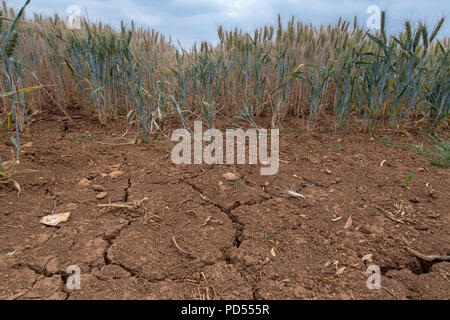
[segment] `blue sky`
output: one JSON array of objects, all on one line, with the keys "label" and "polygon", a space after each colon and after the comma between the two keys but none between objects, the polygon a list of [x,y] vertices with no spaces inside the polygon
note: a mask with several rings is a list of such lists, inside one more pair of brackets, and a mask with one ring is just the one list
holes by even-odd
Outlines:
[{"label": "blue sky", "polygon": [[[450,0],[444,0],[366,0],[225,0],[169,0],[163,1],[144,0],[32,0],[29,6],[28,12],[39,12],[49,16],[58,13],[62,18],[67,16],[66,9],[72,5],[80,6],[83,16],[87,12],[90,19],[119,26],[122,19],[129,24],[133,19],[137,25],[151,27],[166,35],[171,35],[173,40],[178,40],[186,47],[203,40],[214,42],[217,40],[217,27],[222,24],[226,30],[236,26],[247,31],[266,24],[276,25],[278,12],[285,23],[293,16],[306,23],[312,23],[316,25],[336,23],[341,16],[352,21],[354,16],[358,16],[359,23],[364,26],[369,15],[365,12],[368,6],[375,5],[387,10],[387,26],[389,31],[394,32],[401,30],[405,19],[409,19],[415,22],[422,21],[428,24],[432,28],[443,15],[448,18],[440,33],[440,37],[450,37]],[[18,9],[26,0],[8,0],[8,4]]]}]

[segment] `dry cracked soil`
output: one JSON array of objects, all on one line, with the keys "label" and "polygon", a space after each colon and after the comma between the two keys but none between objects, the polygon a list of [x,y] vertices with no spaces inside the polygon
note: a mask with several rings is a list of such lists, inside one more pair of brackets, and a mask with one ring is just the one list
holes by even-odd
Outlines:
[{"label": "dry cracked soil", "polygon": [[[20,195],[12,185],[0,185],[0,299],[450,299],[450,263],[444,259],[426,261],[412,252],[445,256],[450,254],[449,218],[450,171],[422,161],[419,155],[404,145],[409,141],[418,143],[420,134],[378,130],[371,134],[351,130],[333,131],[325,129],[308,132],[303,130],[299,120],[289,120],[280,134],[280,170],[276,176],[261,176],[257,165],[173,165],[170,155],[170,144],[162,139],[151,143],[129,144],[134,131],[121,138],[126,124],[119,120],[102,127],[82,116],[74,116],[72,123],[52,114],[44,114],[32,124],[29,135],[24,135],[17,180],[21,187]],[[71,211],[70,219],[56,227],[48,227],[39,222],[44,215]],[[379,265],[381,273],[381,289],[367,289],[368,265]],[[81,289],[69,290],[65,284],[70,276],[66,271],[73,264],[81,269]],[[241,178],[231,183],[222,177],[229,171]],[[409,171],[415,172],[409,189],[404,186]],[[305,197],[289,196],[287,190],[295,191]],[[9,147],[2,146],[0,152],[8,154]]]}]

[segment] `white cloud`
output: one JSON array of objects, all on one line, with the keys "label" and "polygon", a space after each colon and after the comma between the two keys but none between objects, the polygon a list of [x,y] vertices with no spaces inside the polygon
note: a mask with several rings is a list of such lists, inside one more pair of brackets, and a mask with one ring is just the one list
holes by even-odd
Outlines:
[{"label": "white cloud", "polygon": [[[421,19],[432,27],[442,16],[450,14],[449,0],[431,0],[427,1],[413,0],[344,0],[340,1],[326,0],[177,0],[103,0],[46,0],[36,1],[32,0],[28,11],[39,12],[50,15],[56,12],[62,16],[66,16],[66,8],[70,5],[79,5],[83,14],[87,11],[91,20],[99,20],[119,27],[121,19],[128,23],[133,19],[138,25],[151,27],[164,34],[171,35],[174,40],[178,39],[186,46],[190,46],[195,41],[207,40],[216,42],[217,36],[216,30],[219,25],[223,25],[227,29],[236,27],[248,30],[267,24],[275,24],[278,12],[282,15],[283,21],[289,20],[293,15],[298,19],[306,23],[321,24],[335,23],[340,16],[350,20],[357,14],[360,25],[364,25],[367,18],[366,8],[373,3],[388,10],[388,15],[387,25],[390,31],[398,31],[402,29],[404,19],[410,19],[414,21]],[[450,37],[450,22],[446,22],[440,35]],[[10,0],[8,3],[16,8],[20,7],[25,1],[21,0]]]}]

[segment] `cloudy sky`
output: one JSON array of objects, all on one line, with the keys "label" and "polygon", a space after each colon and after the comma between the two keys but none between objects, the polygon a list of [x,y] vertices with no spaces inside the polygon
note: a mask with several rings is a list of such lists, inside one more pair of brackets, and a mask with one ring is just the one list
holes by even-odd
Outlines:
[{"label": "cloudy sky", "polygon": [[[433,27],[443,15],[450,19],[450,0],[307,0],[167,0],[163,1],[147,0],[32,0],[28,8],[28,12],[38,12],[48,15],[52,15],[56,12],[62,17],[67,17],[67,7],[75,5],[81,9],[82,16],[88,14],[90,19],[119,26],[122,19],[129,24],[132,19],[137,25],[151,27],[164,34],[171,35],[173,40],[179,40],[183,46],[188,47],[196,41],[206,40],[215,42],[217,38],[217,29],[220,24],[227,29],[237,27],[249,31],[266,24],[275,25],[278,12],[285,22],[293,16],[302,21],[316,25],[336,23],[341,16],[352,21],[354,16],[358,16],[359,23],[364,27],[370,14],[366,12],[369,5],[377,5],[382,9],[387,9],[387,27],[392,33],[401,30],[404,19],[409,19],[416,22],[422,21]],[[446,21],[440,34],[441,37],[450,37],[450,22]],[[26,0],[8,0],[8,4],[18,9]]]}]

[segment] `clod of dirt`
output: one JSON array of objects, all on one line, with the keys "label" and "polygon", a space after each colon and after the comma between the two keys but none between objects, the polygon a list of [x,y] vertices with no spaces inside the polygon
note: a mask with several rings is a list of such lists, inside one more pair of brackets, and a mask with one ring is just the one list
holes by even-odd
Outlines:
[{"label": "clod of dirt", "polygon": [[95,192],[102,192],[104,191],[104,187],[100,185],[96,184],[97,185],[93,185],[92,187]]},{"label": "clod of dirt", "polygon": [[109,177],[113,178],[114,179],[115,179],[123,175],[125,173],[122,171],[111,171],[113,172],[109,173]]},{"label": "clod of dirt", "polygon": [[67,294],[61,291],[61,289],[63,286],[63,281],[60,275],[55,275],[51,277],[45,277],[41,276],[31,290],[29,291],[20,298],[25,299],[32,299],[53,300],[63,300],[67,298]]},{"label": "clod of dirt", "polygon": [[419,203],[420,201],[418,197],[413,197],[415,198],[410,198],[410,201],[415,204]]},{"label": "clod of dirt", "polygon": [[71,214],[70,212],[65,212],[65,213],[49,215],[43,217],[40,221],[40,223],[41,223],[48,226],[57,226],[59,223],[64,222],[68,220]]},{"label": "clod of dirt", "polygon": [[228,188],[227,186],[223,184],[223,181],[219,181],[218,183],[219,189],[221,192],[225,192],[229,189]]},{"label": "clod of dirt", "polygon": [[99,201],[100,200],[106,198],[108,194],[107,192],[101,192],[97,194],[96,197]]},{"label": "clod of dirt", "polygon": [[120,166],[120,164],[117,164],[109,166],[109,170],[114,171],[115,171],[119,170]]},{"label": "clod of dirt", "polygon": [[308,291],[303,286],[299,285],[293,289],[293,292],[296,298],[303,298],[308,297]]},{"label": "clod of dirt", "polygon": [[235,175],[237,174],[231,173],[233,172],[223,173],[223,178],[227,180],[228,181],[235,181],[239,178]]},{"label": "clod of dirt", "polygon": [[46,270],[49,274],[53,274],[57,273],[60,268],[59,262],[57,258],[53,258],[46,264],[45,268]]},{"label": "clod of dirt", "polygon": [[78,183],[79,186],[88,186],[90,185],[90,181],[86,178],[82,178]]},{"label": "clod of dirt", "polygon": [[434,199],[437,199],[436,193],[434,189],[430,189],[428,192],[428,196],[429,196]]}]

